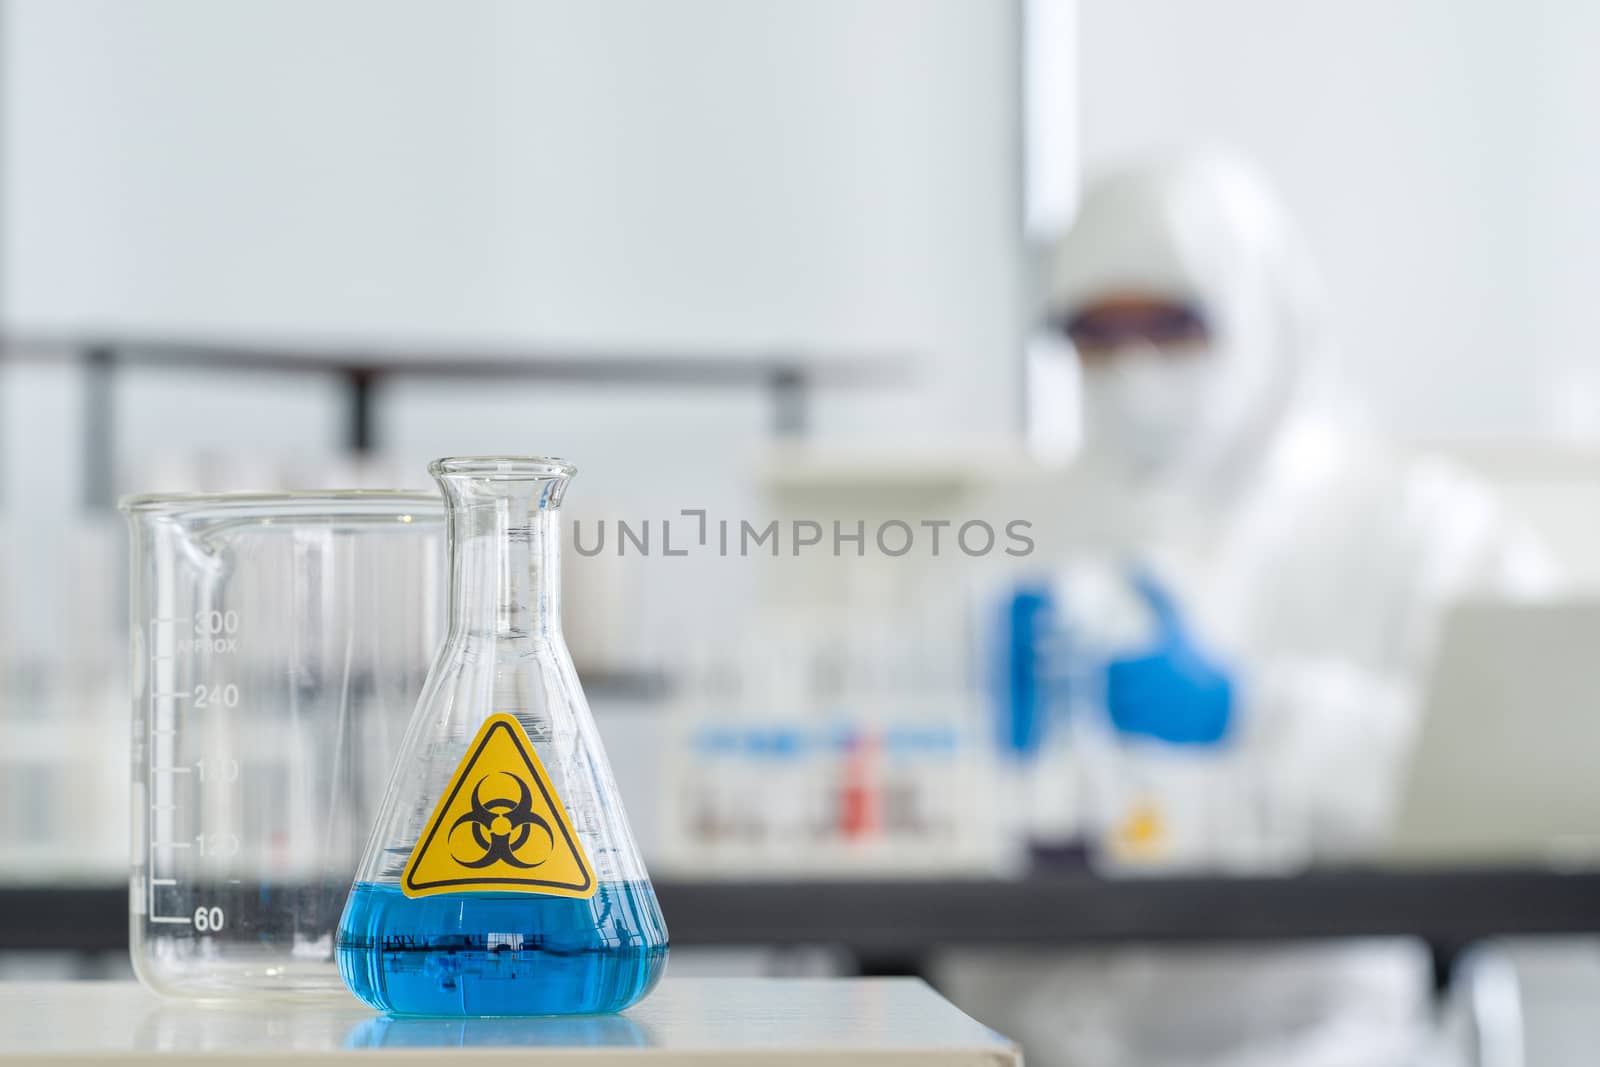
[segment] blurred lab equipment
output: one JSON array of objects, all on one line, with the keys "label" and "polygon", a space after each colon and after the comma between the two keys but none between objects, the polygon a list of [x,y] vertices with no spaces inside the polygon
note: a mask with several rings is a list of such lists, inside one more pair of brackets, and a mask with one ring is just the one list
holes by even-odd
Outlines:
[{"label": "blurred lab equipment", "polygon": [[924,626],[919,636],[869,627],[841,628],[818,619],[814,627],[793,621],[778,632],[758,626],[695,657],[672,699],[663,785],[663,864],[674,873],[689,877],[821,878],[993,872],[1002,847],[995,827],[993,758],[968,664],[948,632],[937,639]]},{"label": "blurred lab equipment", "polygon": [[[986,616],[980,635],[973,612],[991,607],[976,594],[978,576],[993,557],[971,558],[956,543],[962,523],[985,515],[968,510],[969,499],[980,494],[994,457],[958,450],[930,457],[889,454],[865,461],[858,452],[789,445],[773,449],[757,473],[762,496],[781,529],[804,523],[845,538],[836,548],[753,560],[757,581],[752,612],[700,636],[674,666],[661,789],[662,865],[688,878],[817,878],[990,873],[1018,867],[1013,838],[997,821],[1008,805],[998,794],[1010,781],[998,772],[984,655],[976,644],[993,636]],[[916,529],[901,555],[876,551],[873,533],[896,523]]]},{"label": "blurred lab equipment", "polygon": [[444,493],[450,533],[450,609],[446,640],[434,661],[338,929],[340,970],[353,993],[380,1010],[403,1015],[546,1015],[618,1012],[652,990],[667,964],[667,931],[562,634],[560,615],[560,505],[575,468],[555,459],[468,456],[439,460],[429,467]]},{"label": "blurred lab equipment", "polygon": [[333,954],[335,927],[442,622],[444,525],[441,501],[432,494],[349,491],[132,496],[121,501],[131,530],[132,813],[131,954],[136,974],[158,992],[199,997],[330,992],[341,988]]},{"label": "blurred lab equipment", "polygon": [[1600,858],[1600,786],[1593,769],[1593,754],[1600,749],[1600,720],[1596,719],[1593,653],[1600,641],[1600,604],[1591,597],[1539,604],[1468,603],[1456,606],[1445,623],[1417,738],[1402,787],[1384,858],[1401,865],[1525,864],[1533,866],[1590,867]]},{"label": "blurred lab equipment", "polygon": [[[1018,851],[1052,862],[1066,856],[1076,856],[1081,847],[1082,789],[1073,705],[1084,695],[1085,680],[1077,675],[1078,659],[1062,657],[1063,618],[1049,582],[1024,581],[1012,589],[980,590],[976,595],[979,618],[998,618],[998,633],[989,650],[992,700],[996,715],[997,777],[1003,799],[998,818],[1003,833],[1014,840]],[[998,613],[989,607],[998,600]]]},{"label": "blurred lab equipment", "polygon": [[127,873],[127,822],[104,813],[122,810],[127,793],[128,740],[126,680],[120,669],[127,660],[127,640],[120,624],[125,609],[106,592],[121,587],[119,561],[125,557],[122,524],[114,515],[97,514],[61,524],[0,523],[0,609],[0,855],[0,882],[18,885],[43,881],[91,884],[119,881]]}]

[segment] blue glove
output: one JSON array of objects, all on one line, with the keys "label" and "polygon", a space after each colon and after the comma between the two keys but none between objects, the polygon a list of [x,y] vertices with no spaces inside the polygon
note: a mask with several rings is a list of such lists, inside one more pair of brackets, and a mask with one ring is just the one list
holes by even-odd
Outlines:
[{"label": "blue glove", "polygon": [[1134,655],[1109,660],[1105,668],[1106,705],[1111,722],[1119,732],[1152,737],[1175,744],[1208,744],[1220,741],[1228,731],[1233,705],[1233,682],[1225,668],[1211,659],[1191,641],[1176,603],[1154,578],[1141,570],[1130,575],[1132,585],[1152,614],[1157,629],[1152,646]]}]

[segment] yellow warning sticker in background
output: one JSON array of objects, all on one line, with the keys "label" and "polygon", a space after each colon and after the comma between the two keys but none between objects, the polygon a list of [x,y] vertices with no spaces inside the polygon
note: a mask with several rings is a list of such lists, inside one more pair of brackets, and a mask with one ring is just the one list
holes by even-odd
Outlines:
[{"label": "yellow warning sticker in background", "polygon": [[449,892],[506,891],[589,899],[596,891],[595,877],[547,772],[517,718],[496,713],[483,724],[449,782],[409,860],[402,879],[403,895],[412,898]]}]

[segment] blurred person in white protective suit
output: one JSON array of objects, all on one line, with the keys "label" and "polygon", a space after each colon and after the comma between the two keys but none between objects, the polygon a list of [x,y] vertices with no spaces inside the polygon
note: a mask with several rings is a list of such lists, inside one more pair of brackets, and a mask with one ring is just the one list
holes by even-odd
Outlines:
[{"label": "blurred person in white protective suit", "polygon": [[1548,592],[1554,569],[1534,538],[1504,512],[1489,489],[1445,461],[1403,456],[1361,431],[1360,419],[1334,392],[1313,270],[1298,235],[1265,181],[1241,161],[1212,151],[1113,173],[1087,189],[1076,224],[1054,251],[1047,318],[1073,346],[1081,369],[1085,445],[1070,490],[1114,530],[1127,565],[1129,591],[1144,617],[1142,637],[1107,654],[1105,708],[1118,731],[1183,743],[1227,737],[1247,752],[1266,779],[1266,802],[1294,812],[1287,820],[1315,855],[1325,858],[1369,850],[1383,833],[1400,766],[1416,722],[1432,642],[1447,606],[1464,596],[1527,597]]},{"label": "blurred person in white protective suit", "polygon": [[[1054,250],[1046,315],[1080,361],[1084,440],[1061,505],[1095,527],[1084,541],[1115,545],[1121,599],[1090,590],[1076,610],[1073,567],[1058,586],[1069,644],[1081,640],[1096,647],[1101,700],[1112,734],[1172,750],[1213,746],[1242,754],[1261,791],[1251,806],[1274,809],[1318,859],[1361,853],[1378,844],[1418,710],[1431,643],[1448,604],[1464,595],[1529,596],[1547,592],[1555,577],[1539,545],[1503,512],[1487,489],[1444,462],[1404,456],[1368,436],[1331,388],[1315,278],[1297,234],[1267,184],[1245,163],[1220,153],[1198,153],[1122,170],[1088,186],[1075,225]],[[1373,1064],[1409,1062],[1425,1023],[1430,968],[1420,945],[1391,943],[1214,951],[1117,950],[1068,954],[963,953],[940,969],[941,984],[964,1008],[1023,1042],[1030,1064]],[[1225,866],[1229,841],[1213,842],[1218,854],[1195,858]]]}]

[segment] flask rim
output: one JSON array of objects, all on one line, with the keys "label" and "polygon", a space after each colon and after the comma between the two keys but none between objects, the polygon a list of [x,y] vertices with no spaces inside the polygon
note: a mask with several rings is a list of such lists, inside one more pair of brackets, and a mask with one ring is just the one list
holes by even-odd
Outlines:
[{"label": "flask rim", "polygon": [[436,478],[459,477],[498,480],[571,479],[578,469],[569,462],[558,457],[532,456],[482,455],[440,458],[429,464],[428,472]]},{"label": "flask rim", "polygon": [[443,501],[439,494],[425,491],[346,489],[335,490],[239,491],[207,492],[147,493],[124,495],[118,502],[118,509],[127,514],[158,512],[176,514],[258,510],[269,512],[278,506],[298,510],[312,505],[323,507],[335,514],[346,508],[358,513],[370,513],[371,508],[388,505],[398,511],[419,512],[430,517],[443,516]]}]

